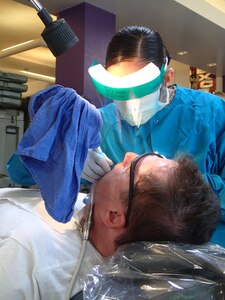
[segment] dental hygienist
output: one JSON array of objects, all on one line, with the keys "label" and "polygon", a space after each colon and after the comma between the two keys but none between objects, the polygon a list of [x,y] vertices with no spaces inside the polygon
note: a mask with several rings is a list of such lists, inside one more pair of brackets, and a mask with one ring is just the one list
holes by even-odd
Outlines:
[{"label": "dental hygienist", "polygon": [[[185,88],[175,85],[166,88],[170,75],[167,67],[168,53],[160,35],[154,30],[140,26],[128,26],[120,30],[113,37],[108,46],[106,58],[105,67],[98,65],[92,66],[89,70],[93,83],[99,93],[106,99],[112,99],[113,102],[99,109],[103,120],[101,149],[90,150],[85,165],[82,178],[93,182],[110,170],[111,166],[121,160],[125,153],[131,151],[140,154],[147,152],[157,152],[164,155],[168,158],[172,158],[181,153],[190,153],[194,158],[200,170],[211,185],[219,198],[223,221],[225,221],[225,101],[209,93]],[[212,240],[214,242],[225,246],[225,225],[222,221]]]}]

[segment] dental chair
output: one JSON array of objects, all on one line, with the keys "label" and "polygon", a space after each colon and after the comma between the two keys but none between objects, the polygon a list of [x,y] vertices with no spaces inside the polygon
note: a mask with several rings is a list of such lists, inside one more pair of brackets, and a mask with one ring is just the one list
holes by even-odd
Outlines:
[{"label": "dental chair", "polygon": [[70,300],[83,300],[83,291],[80,292],[73,296]]},{"label": "dental chair", "polygon": [[109,259],[103,264],[94,268],[92,273],[85,278],[83,294],[83,300],[101,299],[136,300],[152,299],[157,300],[181,300],[185,299],[192,300],[216,300],[225,299],[225,249],[216,245],[209,244],[198,246],[183,245],[183,244],[139,242],[133,243],[119,249],[114,256]]}]

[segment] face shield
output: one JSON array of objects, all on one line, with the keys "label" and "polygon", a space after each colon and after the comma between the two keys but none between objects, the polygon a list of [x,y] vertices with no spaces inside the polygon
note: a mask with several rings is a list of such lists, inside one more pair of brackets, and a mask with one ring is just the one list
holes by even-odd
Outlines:
[{"label": "face shield", "polygon": [[95,65],[89,68],[88,72],[96,89],[104,98],[106,105],[109,101],[108,98],[115,103],[120,115],[121,119],[126,120],[131,126],[138,126],[145,123],[158,111],[164,107],[164,103],[159,101],[160,92],[160,88],[162,84],[167,65],[162,65],[161,70],[153,63],[150,63],[141,69],[135,72],[122,77],[117,77],[111,74],[100,64]]}]

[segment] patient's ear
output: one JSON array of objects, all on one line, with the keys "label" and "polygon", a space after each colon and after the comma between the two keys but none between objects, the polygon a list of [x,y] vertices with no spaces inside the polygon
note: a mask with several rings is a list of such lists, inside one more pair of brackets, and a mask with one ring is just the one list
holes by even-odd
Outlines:
[{"label": "patient's ear", "polygon": [[106,226],[113,229],[120,229],[124,227],[125,225],[125,213],[122,211],[109,211],[105,214],[103,221]]}]

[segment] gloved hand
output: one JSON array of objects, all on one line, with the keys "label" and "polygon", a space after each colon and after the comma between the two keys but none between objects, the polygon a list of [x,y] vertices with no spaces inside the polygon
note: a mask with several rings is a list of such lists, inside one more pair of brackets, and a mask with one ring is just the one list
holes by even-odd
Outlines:
[{"label": "gloved hand", "polygon": [[94,150],[90,149],[88,151],[87,159],[86,159],[82,174],[81,173],[81,178],[82,178],[92,183],[96,180],[103,176],[111,170],[110,166],[114,163],[104,154],[100,148],[99,146],[98,148]]}]

